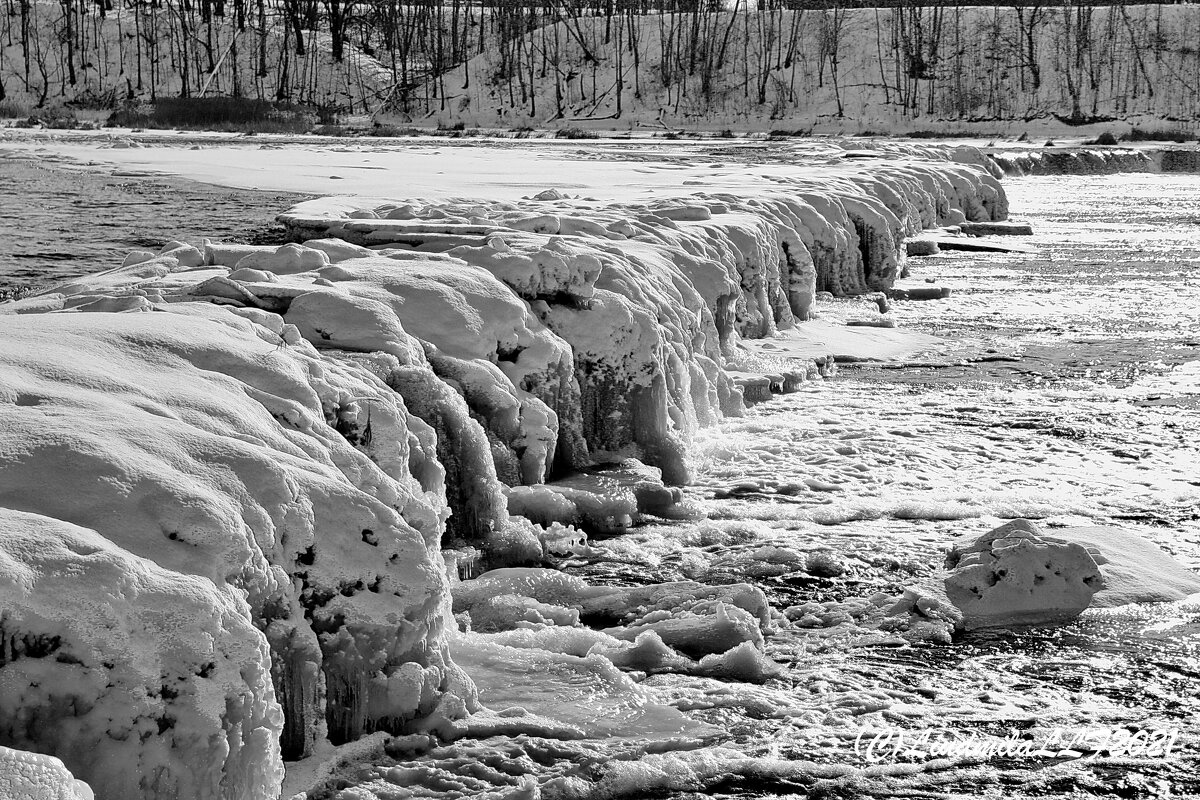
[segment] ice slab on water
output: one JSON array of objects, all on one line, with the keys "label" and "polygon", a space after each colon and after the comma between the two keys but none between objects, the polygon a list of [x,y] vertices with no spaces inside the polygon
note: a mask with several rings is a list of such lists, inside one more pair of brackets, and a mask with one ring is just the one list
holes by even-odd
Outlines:
[{"label": "ice slab on water", "polygon": [[712,729],[689,718],[674,708],[649,701],[637,685],[606,658],[596,655],[582,657],[537,649],[515,648],[489,641],[487,637],[469,634],[460,634],[452,639],[453,660],[470,674],[479,690],[481,702],[518,726],[523,717],[530,717],[531,730],[541,726],[537,719],[552,720],[568,727],[557,732],[566,738],[603,737],[657,738],[697,737],[714,733]]}]

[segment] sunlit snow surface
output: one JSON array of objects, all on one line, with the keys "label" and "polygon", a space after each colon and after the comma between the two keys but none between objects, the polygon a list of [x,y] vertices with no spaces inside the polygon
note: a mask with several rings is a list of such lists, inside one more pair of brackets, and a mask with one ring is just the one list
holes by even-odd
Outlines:
[{"label": "sunlit snow surface", "polygon": [[[763,687],[680,675],[653,675],[636,686],[584,659],[574,659],[575,672],[535,651],[523,662],[507,653],[478,653],[482,699],[522,734],[466,739],[430,750],[395,751],[393,761],[353,768],[342,776],[345,798],[515,796],[590,797],[718,795],[746,797],[825,791],[827,796],[1196,796],[1200,738],[1200,601],[1094,610],[1060,629],[979,631],[948,646],[914,645],[859,624],[874,592],[892,593],[931,574],[950,538],[985,531],[1005,517],[1035,517],[1043,527],[1109,523],[1137,530],[1195,569],[1200,561],[1200,181],[1194,175],[1026,178],[1007,182],[1014,215],[1034,222],[1037,255],[946,254],[912,261],[914,278],[953,287],[946,301],[895,303],[899,324],[943,336],[950,342],[898,370],[894,364],[843,364],[839,377],[762,405],[701,434],[696,450],[700,478],[688,492],[710,512],[709,521],[653,526],[595,544],[603,555],[565,565],[593,583],[637,584],[684,578],[716,583],[750,580],[801,623],[780,621],[766,648],[788,671]],[[1114,729],[1180,732],[1166,757],[934,757],[865,749],[876,733],[895,729],[993,741],[1017,733],[1036,743]],[[691,728],[652,711],[673,705],[693,721]],[[582,686],[601,690],[590,708],[574,698]],[[828,578],[811,575],[816,559],[827,566]]]}]

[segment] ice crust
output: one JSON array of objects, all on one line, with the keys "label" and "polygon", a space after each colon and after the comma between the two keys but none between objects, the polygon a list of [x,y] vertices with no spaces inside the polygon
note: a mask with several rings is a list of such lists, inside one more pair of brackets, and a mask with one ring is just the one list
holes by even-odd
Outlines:
[{"label": "ice crust", "polygon": [[0,797],[28,800],[94,800],[94,794],[87,784],[74,778],[58,758],[0,746]]},{"label": "ice crust", "polygon": [[1044,624],[1072,619],[1089,606],[1094,594],[1104,586],[1099,566],[1084,546],[1045,534],[1027,520],[1014,520],[979,537],[955,544],[947,555],[946,566],[949,572],[944,581],[947,596],[963,614],[962,628],[969,629],[1017,624]]},{"label": "ice crust", "polygon": [[990,171],[938,155],[930,162],[885,152],[869,167],[846,161],[746,193],[688,189],[641,201],[602,202],[551,193],[512,203],[327,200],[303,204],[282,216],[296,242],[277,248],[170,242],[157,253],[138,252],[121,266],[0,307],[0,575],[0,707],[4,742],[59,757],[102,798],[274,798],[279,792],[283,762],[378,731],[458,731],[478,704],[472,681],[451,661],[452,612],[469,616],[480,651],[517,659],[521,647],[624,686],[621,670],[680,672],[762,682],[777,669],[761,648],[772,621],[763,592],[743,584],[715,587],[686,582],[631,589],[590,586],[553,571],[493,571],[455,586],[452,609],[446,563],[464,571],[538,561],[546,551],[587,547],[575,527],[619,533],[644,515],[687,516],[674,485],[690,480],[688,452],[695,431],[743,408],[743,395],[726,368],[746,357],[740,343],[804,324],[817,291],[851,294],[886,288],[903,271],[904,239],[924,227],[959,219],[1004,219],[1003,194]]},{"label": "ice crust", "polygon": [[[444,497],[430,429],[410,416],[399,396],[361,365],[321,355],[299,337],[290,346],[279,335],[283,321],[265,313],[260,323],[207,303],[173,303],[158,313],[74,313],[0,317],[0,394],[8,409],[0,422],[0,504],[23,516],[6,524],[5,560],[18,559],[3,574],[30,576],[3,584],[7,656],[0,695],[22,744],[59,755],[104,797],[151,797],[170,786],[177,797],[273,797],[280,754],[298,757],[324,736],[340,742],[374,729],[397,730],[433,710],[451,675],[442,629],[447,586],[439,554]],[[238,669],[206,678],[204,665],[221,655],[189,654],[171,627],[205,622],[220,613],[191,646],[234,648]],[[103,714],[71,716],[98,703],[118,667],[122,696],[146,696],[146,707],[117,704],[132,717],[126,728],[106,727]],[[80,702],[23,691],[15,675],[30,670],[67,670]],[[119,581],[150,570],[149,587],[126,600],[132,610],[112,620],[95,619]],[[50,530],[64,540],[59,557],[17,568]],[[14,642],[57,640],[70,648],[61,664],[47,645],[14,651]],[[75,614],[50,615],[43,605],[71,597],[68,586],[78,593]],[[73,581],[81,568],[99,569],[106,561],[86,553],[105,553],[109,579]],[[143,758],[145,771],[107,771]],[[105,760],[108,748],[129,748],[128,758]],[[153,709],[168,692],[176,695],[162,714]],[[155,720],[180,743],[171,751]],[[96,631],[84,637],[71,620]]]}]

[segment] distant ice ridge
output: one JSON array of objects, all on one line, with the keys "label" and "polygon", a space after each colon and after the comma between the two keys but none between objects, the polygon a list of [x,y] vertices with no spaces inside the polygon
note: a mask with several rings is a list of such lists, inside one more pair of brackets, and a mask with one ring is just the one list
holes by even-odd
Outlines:
[{"label": "distant ice ridge", "polygon": [[[373,731],[445,730],[478,706],[474,686],[451,659],[450,571],[464,576],[587,547],[582,529],[620,532],[642,515],[687,516],[675,485],[689,480],[688,447],[695,430],[743,409],[742,394],[725,369],[748,359],[738,344],[803,322],[819,289],[845,294],[886,288],[903,269],[903,238],[933,223],[1004,218],[1004,195],[993,176],[971,165],[890,158],[831,166],[752,194],[682,192],[645,203],[600,203],[549,192],[516,204],[317,201],[284,215],[299,243],[267,248],[169,243],[160,253],[132,253],[124,265],[0,308],[0,645],[0,741],[60,757],[103,798],[273,798],[279,791],[283,760],[307,756],[324,738],[338,745]],[[461,608],[493,648],[531,647],[523,628],[540,618],[562,628],[531,645],[573,658],[712,675],[765,676],[762,604],[746,593],[712,596],[700,585],[661,587],[636,598],[576,586],[570,596],[545,597],[538,585]],[[617,623],[603,632],[575,626],[577,615],[604,611]]]}]

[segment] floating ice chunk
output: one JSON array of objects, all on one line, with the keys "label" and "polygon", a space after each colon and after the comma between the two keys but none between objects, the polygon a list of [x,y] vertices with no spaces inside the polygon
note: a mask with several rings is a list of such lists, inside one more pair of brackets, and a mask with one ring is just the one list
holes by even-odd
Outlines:
[{"label": "floating ice chunk", "polygon": [[[256,295],[237,280],[222,276],[216,276],[202,282],[191,288],[188,293],[195,298],[205,298],[215,301],[228,300],[234,303],[246,306],[257,307],[261,305],[261,301]],[[254,270],[245,270],[246,273]]]},{"label": "floating ice chunk", "polygon": [[764,639],[757,620],[745,610],[717,601],[710,613],[659,611],[642,616],[635,624],[618,628],[611,628],[605,631],[618,638],[634,639],[643,632],[653,631],[668,645],[692,657],[725,652],[747,642],[761,650]]},{"label": "floating ice chunk", "polygon": [[16,800],[94,800],[92,789],[83,781],[75,779],[59,758],[0,746],[0,797]]},{"label": "floating ice chunk", "polygon": [[1091,603],[1093,596],[1104,584],[1096,561],[1084,546],[1045,535],[1030,521],[1014,520],[981,536],[956,543],[947,555],[945,585],[946,596],[963,612],[962,627],[969,629],[1019,624],[1042,624],[1060,622],[1075,617]]},{"label": "floating ice chunk", "polygon": [[514,595],[501,595],[486,599],[472,606],[469,612],[473,631],[486,632],[509,630],[524,623],[569,626],[579,625],[579,612],[574,609],[537,602],[531,598]]},{"label": "floating ice chunk", "polygon": [[148,311],[153,309],[153,303],[146,297],[138,295],[131,295],[115,297],[104,296],[96,297],[88,295],[86,302],[78,302],[84,298],[71,298],[65,304],[63,308],[83,312],[102,312],[115,313],[139,311]]},{"label": "floating ice chunk", "polygon": [[235,281],[268,283],[277,282],[278,278],[274,273],[263,270],[245,267],[241,267],[233,270],[229,273],[229,278]]},{"label": "floating ice chunk", "polygon": [[549,526],[555,523],[566,524],[575,524],[579,519],[578,505],[564,493],[543,485],[521,486],[509,488],[505,492],[508,498],[508,509],[511,514],[524,517],[539,525]]},{"label": "floating ice chunk", "polygon": [[257,253],[267,254],[274,253],[279,247],[270,245],[256,245],[215,243],[205,238],[203,245],[206,266],[218,266],[233,267],[242,259],[249,255]]},{"label": "floating ice chunk", "polygon": [[151,252],[143,250],[135,250],[128,253],[125,257],[122,263],[122,267],[126,267],[131,266],[145,262],[155,258],[155,254]]},{"label": "floating ice chunk", "polygon": [[638,587],[594,587],[583,595],[582,606],[585,615],[606,618],[627,623],[634,622],[647,613],[673,613],[701,605],[710,613],[717,604],[724,604],[746,612],[762,628],[770,627],[771,619],[770,605],[761,589],[746,583],[712,586],[691,581],[677,581]]},{"label": "floating ice chunk", "polygon": [[586,534],[579,529],[554,522],[538,534],[542,543],[544,555],[551,556],[588,555],[595,553],[588,544]]},{"label": "floating ice chunk", "polygon": [[172,256],[156,256],[151,259],[59,283],[54,286],[54,293],[66,296],[70,296],[88,293],[93,294],[107,294],[130,293],[140,285],[166,276],[174,269],[179,268],[179,261]]},{"label": "floating ice chunk", "polygon": [[373,250],[338,239],[328,239],[312,239],[305,241],[304,245],[310,248],[322,251],[328,256],[330,263],[335,264],[348,259],[364,257],[374,255]]},{"label": "floating ice chunk", "polygon": [[552,569],[536,568],[504,568],[490,571],[472,580],[464,581],[452,587],[454,613],[467,610],[490,597],[509,594],[533,598],[545,603],[568,607],[579,605],[581,598],[590,594],[604,593],[604,589],[591,587],[581,579]]},{"label": "floating ice chunk", "polygon": [[761,649],[748,640],[731,648],[723,653],[706,655],[700,660],[698,671],[702,674],[754,683],[761,683],[772,677],[776,677],[783,672],[783,668],[766,656]]},{"label": "floating ice chunk", "polygon": [[521,732],[520,721],[527,718],[531,724],[525,732],[536,735],[539,730],[546,733],[543,722],[549,718],[575,732],[571,736],[649,738],[671,738],[708,733],[711,729],[690,719],[676,709],[650,701],[642,689],[604,657],[597,654],[582,657],[533,648],[514,648],[491,641],[491,636],[465,633],[452,637],[453,660],[469,672],[479,688],[480,702],[506,715],[510,734]]},{"label": "floating ice chunk", "polygon": [[[944,582],[934,580],[918,586],[907,587],[898,598],[871,598],[865,606],[861,603],[847,616],[846,611],[840,608],[834,611],[831,619],[827,617],[821,620],[827,625],[857,620],[877,611],[884,615],[882,620],[873,620],[880,629],[899,633],[907,640],[928,641],[950,645],[954,632],[968,626],[964,625],[964,612],[957,607],[947,595],[947,588]],[[798,624],[810,626],[808,617],[799,620]]]}]

